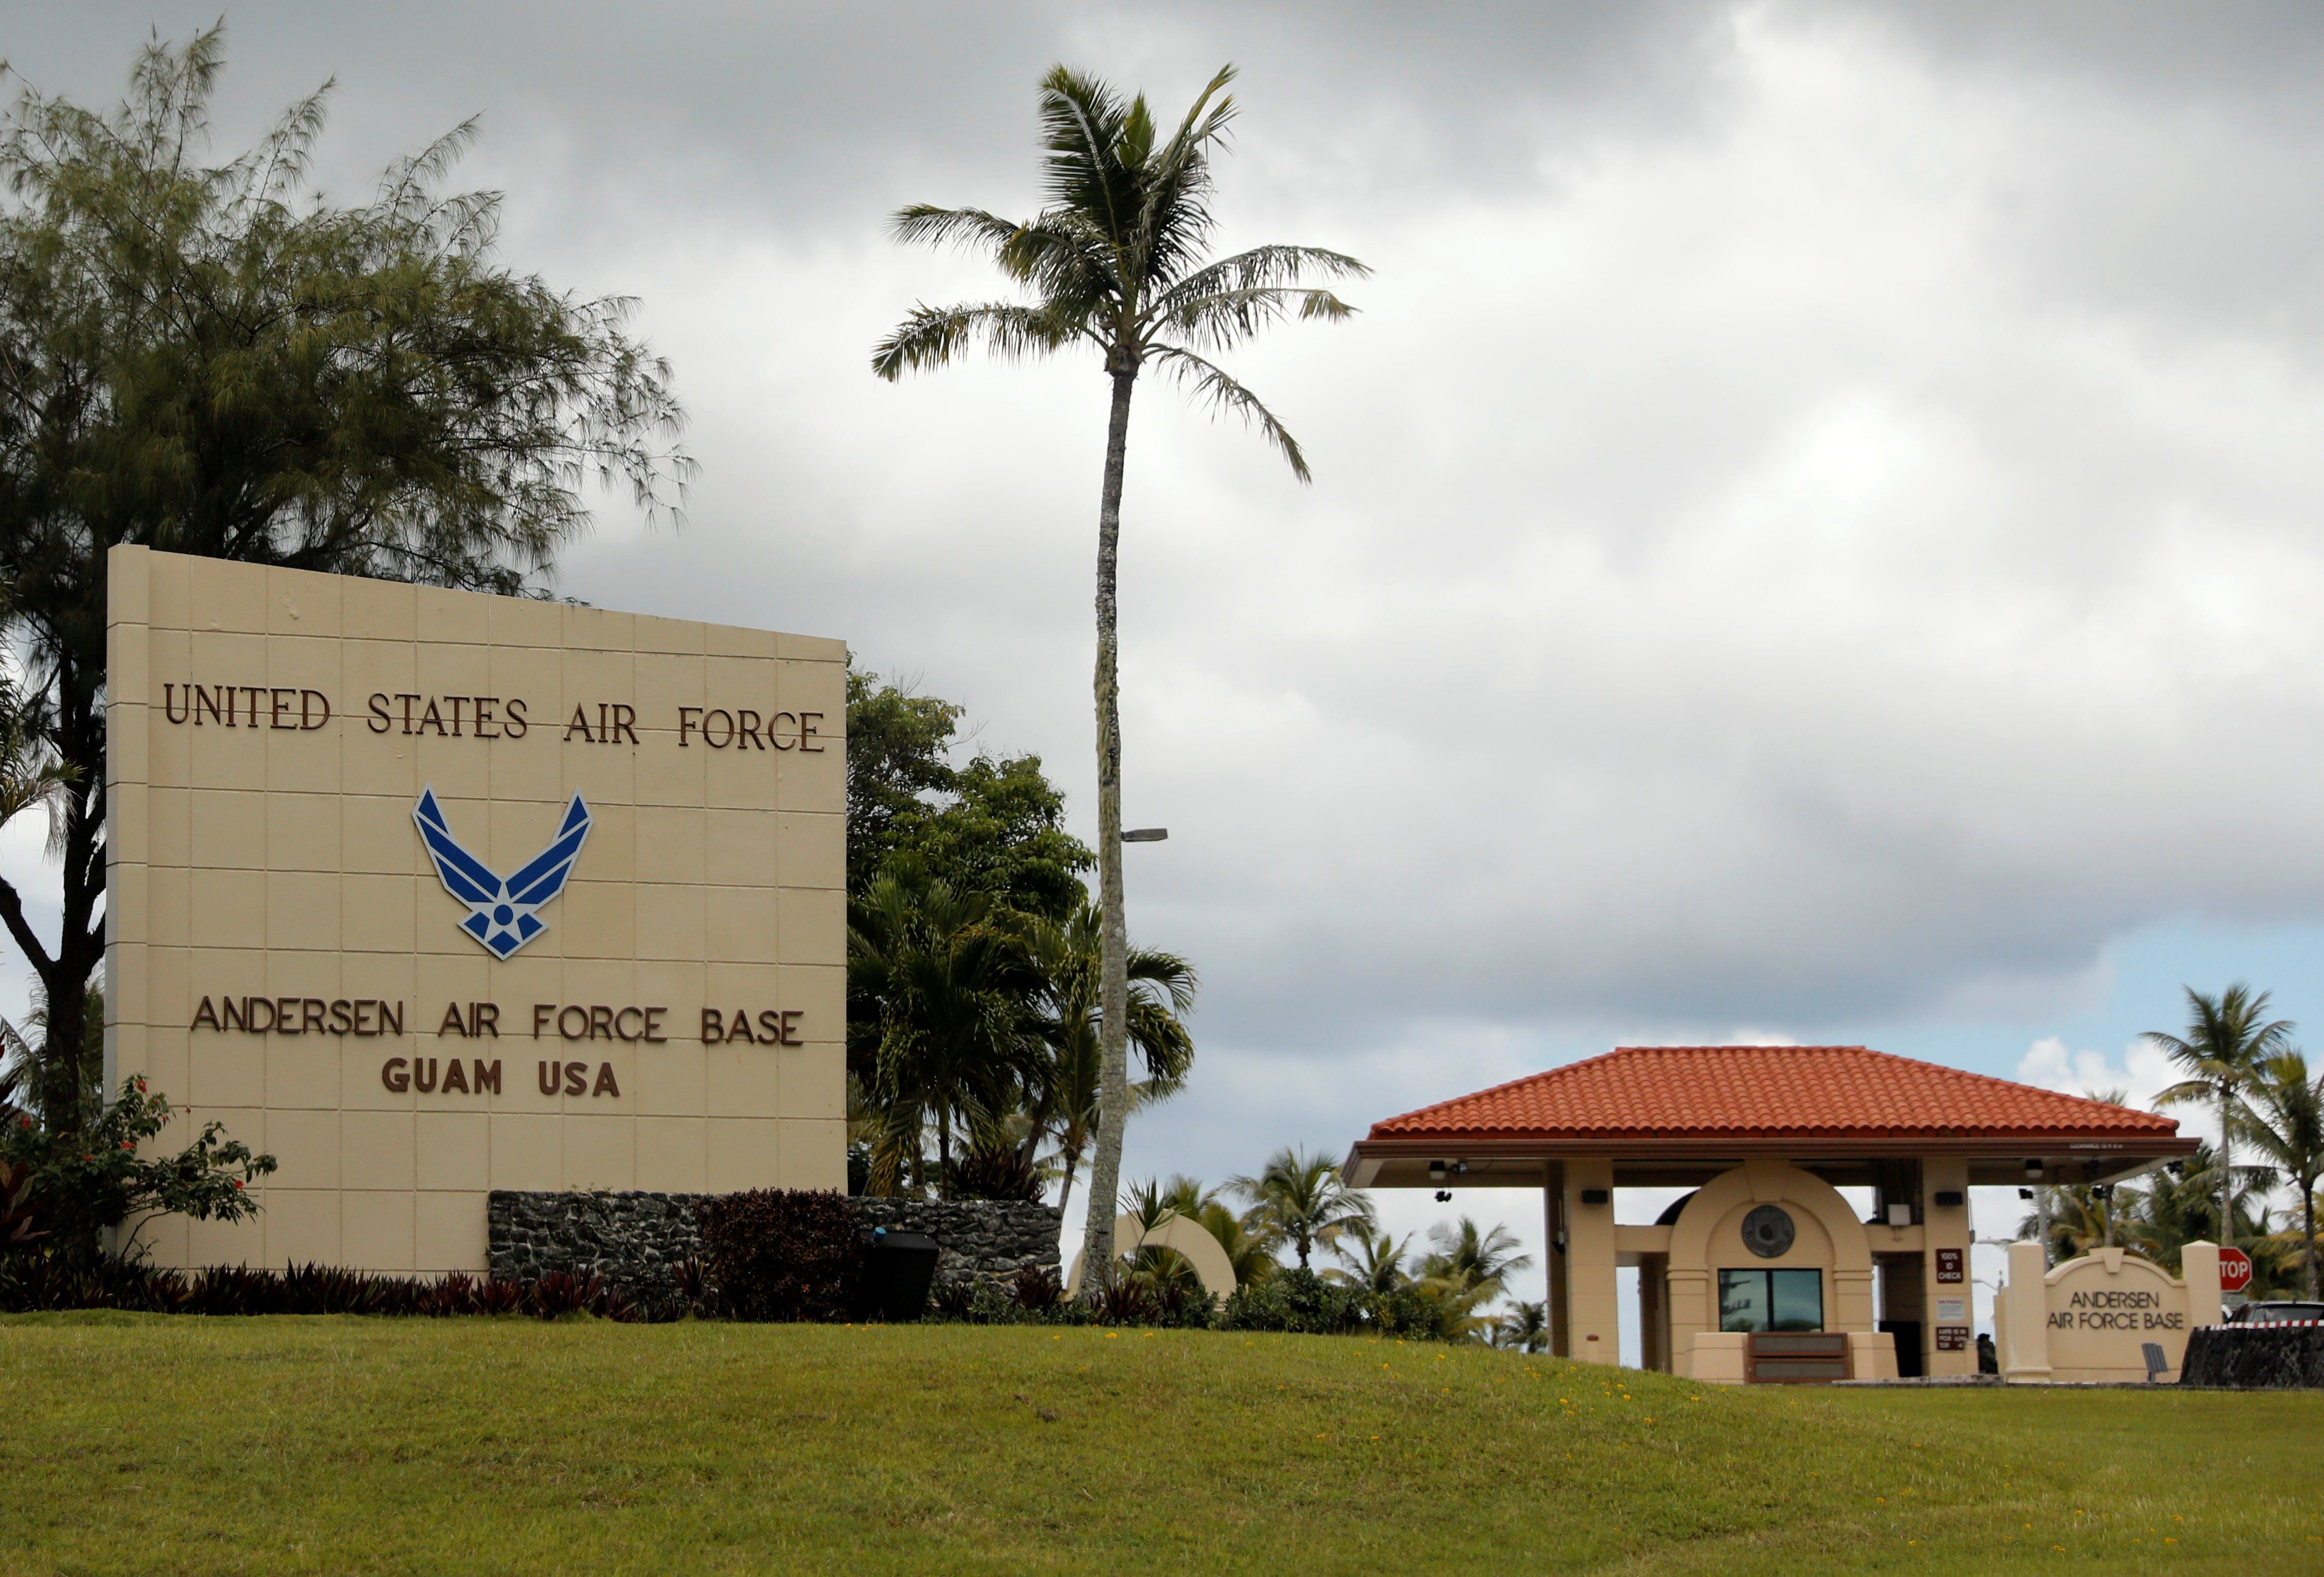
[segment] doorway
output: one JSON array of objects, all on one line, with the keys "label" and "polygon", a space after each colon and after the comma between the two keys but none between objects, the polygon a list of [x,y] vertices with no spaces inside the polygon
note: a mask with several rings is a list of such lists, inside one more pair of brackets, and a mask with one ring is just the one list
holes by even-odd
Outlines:
[{"label": "doorway", "polygon": [[1925,1278],[1922,1255],[1916,1252],[1875,1255],[1876,1282],[1880,1304],[1875,1329],[1893,1334],[1898,1378],[1920,1378],[1926,1373],[1923,1347],[1926,1323]]}]

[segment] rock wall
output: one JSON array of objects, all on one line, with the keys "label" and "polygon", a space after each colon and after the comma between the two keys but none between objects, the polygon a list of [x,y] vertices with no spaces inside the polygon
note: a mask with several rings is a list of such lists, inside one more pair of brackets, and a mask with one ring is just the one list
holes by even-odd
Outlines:
[{"label": "rock wall", "polygon": [[675,1291],[674,1266],[702,1254],[692,1204],[703,1195],[628,1191],[558,1192],[493,1190],[487,1197],[488,1268],[494,1278],[513,1281],[530,1280],[552,1272],[594,1273],[637,1296],[664,1297]]},{"label": "rock wall", "polygon": [[959,1280],[982,1279],[1007,1287],[1022,1269],[1045,1268],[1058,1272],[1061,1210],[1043,1204],[992,1202],[934,1202],[856,1195],[850,1202],[862,1226],[914,1231],[934,1238],[941,1247],[933,1285],[939,1287]]},{"label": "rock wall", "polygon": [[2180,1384],[2246,1388],[2324,1388],[2324,1326],[2307,1324],[2200,1327],[2190,1333],[2180,1379]]},{"label": "rock wall", "polygon": [[[703,1252],[693,1206],[704,1195],[625,1191],[493,1191],[488,1196],[488,1266],[493,1277],[519,1282],[553,1272],[595,1273],[637,1296],[660,1296],[675,1291],[674,1266]],[[992,1202],[939,1202],[856,1196],[849,1201],[861,1225],[923,1232],[941,1246],[935,1285],[975,1278],[1006,1286],[1025,1268],[1059,1268],[1060,1210],[1047,1204]]]}]

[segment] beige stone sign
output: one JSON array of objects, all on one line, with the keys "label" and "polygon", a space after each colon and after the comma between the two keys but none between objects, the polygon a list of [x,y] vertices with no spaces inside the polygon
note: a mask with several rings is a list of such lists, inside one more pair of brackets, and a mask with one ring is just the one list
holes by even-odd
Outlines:
[{"label": "beige stone sign", "polygon": [[327,1263],[401,1272],[484,1268],[487,1190],[604,1187],[680,1191],[844,1186],[844,651],[841,641],[121,549],[109,556],[107,1081],[142,1073],[196,1125],[214,1118],[280,1160],[255,1221],[231,1227],[164,1220],[142,1224],[138,1239],[165,1265]]},{"label": "beige stone sign", "polygon": [[2162,1365],[2151,1374],[2176,1380],[2192,1328],[2218,1323],[2221,1314],[2217,1245],[2197,1240],[2181,1250],[2184,1278],[2121,1248],[2106,1248],[2047,1268],[2041,1244],[2024,1240],[2009,1245],[2006,1284],[1995,1296],[1997,1354],[2002,1375],[2012,1383],[2120,1383],[2151,1379],[2144,1349],[2158,1348]]}]

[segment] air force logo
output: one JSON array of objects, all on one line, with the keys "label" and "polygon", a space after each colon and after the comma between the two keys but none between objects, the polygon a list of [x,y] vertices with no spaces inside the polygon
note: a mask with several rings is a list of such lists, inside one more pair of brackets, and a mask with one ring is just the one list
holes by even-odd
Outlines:
[{"label": "air force logo", "polygon": [[424,789],[414,809],[414,820],[446,890],[471,911],[457,925],[498,958],[506,959],[548,928],[536,912],[561,894],[592,825],[592,814],[578,792],[573,797],[556,835],[547,849],[514,873],[503,879],[455,839],[430,787]]}]

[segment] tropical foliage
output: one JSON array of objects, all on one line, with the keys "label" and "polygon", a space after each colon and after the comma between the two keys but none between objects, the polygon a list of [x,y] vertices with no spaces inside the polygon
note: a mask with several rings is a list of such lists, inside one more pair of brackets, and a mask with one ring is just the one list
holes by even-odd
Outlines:
[{"label": "tropical foliage", "polygon": [[1539,1353],[1550,1351],[1551,1341],[1546,1304],[1542,1301],[1517,1302],[1503,1314],[1494,1331],[1492,1340],[1494,1345],[1528,1353]]},{"label": "tropical foliage", "polygon": [[1256,1221],[1295,1254],[1299,1269],[1309,1269],[1311,1254],[1318,1247],[1329,1249],[1344,1232],[1373,1230],[1377,1222],[1370,1197],[1347,1185],[1336,1163],[1324,1155],[1287,1146],[1272,1156],[1258,1176],[1231,1178],[1229,1186],[1251,1204]]},{"label": "tropical foliage", "polygon": [[133,1231],[144,1218],[160,1213],[183,1213],[198,1220],[240,1221],[255,1213],[257,1207],[246,1186],[275,1170],[276,1161],[225,1135],[223,1123],[209,1121],[182,1151],[155,1155],[152,1144],[176,1116],[166,1099],[148,1091],[144,1079],[131,1076],[110,1102],[88,1099],[74,1127],[61,1132],[26,1111],[0,1110],[0,1164],[10,1168],[13,1214],[25,1218],[11,1234],[30,1242],[36,1229],[45,1251],[90,1254],[97,1249],[99,1229],[127,1223]]},{"label": "tropical foliage", "polygon": [[2274,1235],[2292,1240],[2280,1246],[2298,1257],[2303,1296],[2312,1300],[2319,1296],[2317,1258],[2316,1194],[2319,1176],[2324,1176],[2324,1073],[2312,1076],[2302,1054],[2287,1050],[2257,1063],[2238,1114],[2235,1135],[2250,1148],[2265,1176],[2264,1186],[2273,1187],[2279,1177],[2290,1181],[2295,1193],[2296,1231]]},{"label": "tropical foliage", "polygon": [[865,1070],[864,1101],[872,1115],[872,1193],[894,1194],[903,1183],[923,1187],[928,1140],[932,1138],[939,1173],[950,1166],[956,1135],[991,1122],[1033,1074],[1038,1045],[1025,1005],[1038,986],[1023,939],[987,893],[958,890],[908,856],[890,862],[864,898],[848,906],[849,995],[866,1010],[849,1019],[850,1060]]},{"label": "tropical foliage", "polygon": [[[948,759],[962,709],[850,671],[848,1066],[851,1130],[862,1186],[876,1194],[938,1192],[948,1197],[991,1197],[1001,1171],[1054,1185],[1067,1204],[1097,1129],[1102,1075],[1101,923],[1078,879],[1091,855],[1063,826],[1064,802],[1035,756],[977,757],[958,769]],[[1137,1103],[1165,1099],[1185,1084],[1194,1052],[1185,1022],[1199,984],[1193,964],[1175,953],[1133,948],[1127,1036],[1144,1073],[1130,1090]]]},{"label": "tropical foliage", "polygon": [[872,352],[872,371],[885,379],[951,364],[976,342],[1012,361],[1081,346],[1095,352],[1111,383],[1111,410],[1098,527],[1095,694],[1101,928],[1101,1099],[1087,1240],[1108,1274],[1123,1127],[1131,1107],[1127,1019],[1130,977],[1121,870],[1120,746],[1117,668],[1117,563],[1130,410],[1138,375],[1149,364],[1169,374],[1203,402],[1256,425],[1304,482],[1309,470],[1298,444],[1256,395],[1211,358],[1286,318],[1343,320],[1352,309],[1312,281],[1363,275],[1364,266],[1342,254],[1277,244],[1211,260],[1213,157],[1223,145],[1236,109],[1225,90],[1235,74],[1230,66],[1214,76],[1171,134],[1161,133],[1142,94],[1127,100],[1103,81],[1057,66],[1043,81],[1038,106],[1047,204],[1031,220],[1010,221],[981,208],[912,205],[896,214],[895,235],[904,242],[960,245],[982,252],[1031,300],[918,307]]},{"label": "tropical foliage", "polygon": [[2238,981],[2215,997],[2185,988],[2190,1019],[2183,1035],[2151,1030],[2144,1038],[2164,1052],[2187,1077],[2159,1093],[2162,1104],[2209,1102],[2215,1105],[2222,1130],[2221,1153],[2216,1175],[2218,1204],[2213,1218],[2222,1243],[2238,1242],[2233,1203],[2237,1175],[2232,1160],[2233,1143],[2246,1117],[2240,1098],[2263,1063],[2291,1049],[2292,1021],[2267,1019],[2271,995]]},{"label": "tropical foliage", "polygon": [[[2109,1246],[2127,1249],[2178,1274],[2184,1245],[2198,1240],[2217,1241],[2220,1167],[2218,1148],[2203,1142],[2192,1157],[2120,1184],[2095,1187],[2083,1185],[2045,1186],[2036,1205],[2046,1204],[2049,1217],[2049,1258],[2053,1264]],[[2272,1176],[2264,1167],[2241,1166],[2235,1205],[2235,1240],[2254,1258],[2254,1278],[2249,1292],[2254,1297],[2286,1296],[2297,1291],[2301,1264],[2296,1215],[2286,1231],[2264,1202]],[[2018,1224],[2018,1236],[2030,1241],[2040,1238],[2041,1211],[2027,1212]]]}]

